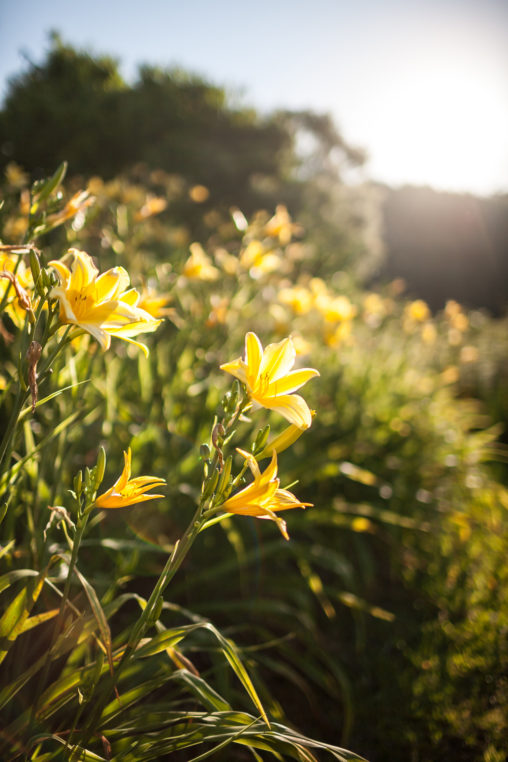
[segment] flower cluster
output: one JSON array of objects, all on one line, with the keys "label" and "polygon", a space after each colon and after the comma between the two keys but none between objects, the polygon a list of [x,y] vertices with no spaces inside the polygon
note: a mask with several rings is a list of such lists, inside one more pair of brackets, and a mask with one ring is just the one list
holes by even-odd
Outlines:
[{"label": "flower cluster", "polygon": [[233,375],[243,383],[252,404],[278,412],[290,422],[290,426],[258,454],[259,459],[271,455],[271,462],[262,474],[253,455],[242,450],[237,450],[245,459],[254,479],[252,483],[226,500],[220,507],[228,513],[253,516],[272,520],[276,522],[285,539],[289,539],[285,522],[276,514],[283,510],[313,505],[301,502],[293,493],[280,488],[280,481],[277,475],[277,453],[291,445],[312,422],[312,413],[304,399],[293,393],[313,377],[319,376],[318,370],[310,368],[291,370],[297,356],[291,337],[263,349],[261,342],[255,333],[248,332],[245,339],[245,357],[219,366],[225,371]]}]

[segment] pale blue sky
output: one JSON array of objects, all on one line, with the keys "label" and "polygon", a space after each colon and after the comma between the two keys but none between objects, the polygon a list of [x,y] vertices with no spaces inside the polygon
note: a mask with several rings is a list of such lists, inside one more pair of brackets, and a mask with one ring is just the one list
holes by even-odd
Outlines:
[{"label": "pale blue sky", "polygon": [[396,185],[407,182],[481,193],[508,191],[508,0],[283,0],[207,0],[125,0],[74,2],[67,0],[0,0],[0,95],[5,95],[7,78],[26,66],[22,53],[39,63],[48,47],[48,30],[57,29],[65,41],[98,53],[108,53],[120,59],[122,74],[133,81],[138,63],[145,62],[164,66],[181,65],[236,93],[243,103],[265,110],[276,108],[308,108],[331,113],[348,141],[368,149],[367,175]]}]

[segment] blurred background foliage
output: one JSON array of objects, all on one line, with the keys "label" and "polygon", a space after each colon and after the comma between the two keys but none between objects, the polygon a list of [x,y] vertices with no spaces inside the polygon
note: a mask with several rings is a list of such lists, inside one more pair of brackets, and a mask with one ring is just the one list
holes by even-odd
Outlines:
[{"label": "blurred background foliage", "polygon": [[[62,386],[85,376],[90,382],[70,393],[81,424],[56,438],[55,459],[41,458],[36,471],[17,482],[18,496],[31,515],[64,498],[51,492],[56,468],[67,487],[76,469],[95,460],[98,443],[106,444],[112,473],[132,440],[136,472],[162,475],[169,481],[168,500],[109,514],[89,542],[126,542],[124,555],[111,553],[111,567],[94,569],[94,583],[104,596],[126,589],[144,591],[161,562],[156,547],[168,548],[188,522],[199,482],[198,450],[226,383],[217,366],[242,353],[245,330],[254,330],[265,344],[292,333],[302,364],[320,369],[321,377],[305,395],[317,414],[311,429],[280,458],[288,484],[298,479],[298,496],[316,507],[290,515],[290,543],[280,540],[269,523],[232,520],[205,534],[170,589],[175,614],[209,618],[242,646],[272,714],[313,737],[344,744],[373,760],[427,762],[441,760],[500,762],[506,759],[508,657],[506,433],[508,368],[506,304],[506,199],[475,200],[414,189],[393,190],[346,183],[347,172],[362,163],[362,152],[346,143],[328,117],[305,112],[261,115],[234,107],[223,90],[182,72],[143,68],[132,87],[121,80],[115,61],[75,51],[57,38],[42,67],[32,66],[12,82],[0,118],[1,159],[5,176],[0,236],[5,244],[23,240],[28,178],[50,173],[65,158],[71,170],[66,199],[86,186],[95,202],[39,242],[48,261],[70,245],[89,251],[102,270],[121,263],[145,292],[164,296],[165,323],[152,339],[149,360],[117,344],[106,357],[86,338],[52,383]],[[464,219],[482,229],[488,259],[464,228]],[[18,452],[38,441],[38,417],[51,416],[42,407]],[[13,520],[19,542],[28,530],[19,512]],[[146,541],[147,553],[127,549],[136,536]],[[438,204],[442,226],[429,223],[432,204]],[[211,654],[204,666],[225,681]],[[63,416],[65,403],[57,399],[52,410]],[[220,692],[233,695],[237,686],[223,684]],[[9,367],[4,366],[0,383],[8,385]],[[3,332],[16,329],[6,316]]]}]

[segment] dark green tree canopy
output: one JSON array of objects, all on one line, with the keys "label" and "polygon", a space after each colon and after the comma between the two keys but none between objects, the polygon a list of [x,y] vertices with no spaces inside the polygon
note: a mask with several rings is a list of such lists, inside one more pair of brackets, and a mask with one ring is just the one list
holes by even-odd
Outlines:
[{"label": "dark green tree canopy", "polygon": [[132,85],[124,83],[114,59],[104,56],[93,56],[64,44],[54,32],[51,46],[45,61],[40,66],[33,64],[11,81],[0,119],[0,161],[3,166],[13,159],[32,174],[47,175],[63,160],[68,160],[71,171],[87,175],[98,174],[109,179],[139,162],[186,176],[190,182],[201,183],[211,188],[215,198],[225,204],[238,204],[248,211],[263,205],[290,200],[298,207],[298,194],[294,189],[305,179],[293,171],[303,162],[296,153],[297,135],[304,132],[312,135],[312,157],[306,157],[311,174],[323,169],[333,151],[339,150],[349,164],[362,159],[346,145],[328,117],[304,112],[295,113],[282,112],[263,118],[252,109],[231,107],[223,89],[179,70],[163,70],[148,66],[141,67],[137,81]]}]

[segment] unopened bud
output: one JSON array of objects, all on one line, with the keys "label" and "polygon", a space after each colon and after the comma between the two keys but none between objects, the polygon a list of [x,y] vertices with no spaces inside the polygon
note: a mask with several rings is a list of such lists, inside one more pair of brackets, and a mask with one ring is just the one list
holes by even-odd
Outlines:
[{"label": "unopened bud", "polygon": [[204,460],[208,460],[210,457],[211,453],[208,444],[204,443],[200,445],[200,454],[203,459]]},{"label": "unopened bud", "polygon": [[214,491],[217,485],[219,477],[219,471],[215,470],[213,474],[205,481],[203,490],[202,495],[203,499],[207,499]]},{"label": "unopened bud", "polygon": [[253,454],[257,454],[264,448],[269,436],[270,432],[270,425],[266,425],[264,428],[259,430],[254,443],[252,449]]},{"label": "unopened bud", "polygon": [[231,455],[225,460],[222,471],[219,478],[217,486],[217,494],[218,496],[222,494],[228,486],[230,480],[232,465],[232,457]]},{"label": "unopened bud", "polygon": [[76,475],[73,480],[74,488],[76,495],[79,495],[81,491],[83,479],[82,473],[81,469]]},{"label": "unopened bud", "polygon": [[30,266],[35,287],[38,293],[42,296],[44,295],[44,290],[42,280],[42,274],[39,259],[37,255],[36,250],[30,248],[29,256]]},{"label": "unopened bud", "polygon": [[38,386],[37,381],[38,377],[37,370],[37,365],[40,359],[42,352],[42,347],[40,343],[32,340],[27,351],[26,357],[28,364],[28,372],[27,377],[32,399],[32,412],[34,414],[38,398]]},{"label": "unopened bud", "polygon": [[212,434],[212,443],[215,449],[219,449],[222,444],[224,436],[226,432],[222,423],[217,423],[214,427]]},{"label": "unopened bud", "polygon": [[104,447],[100,446],[98,453],[97,462],[95,470],[95,489],[98,489],[101,484],[103,480],[105,471],[106,463],[106,455]]}]

